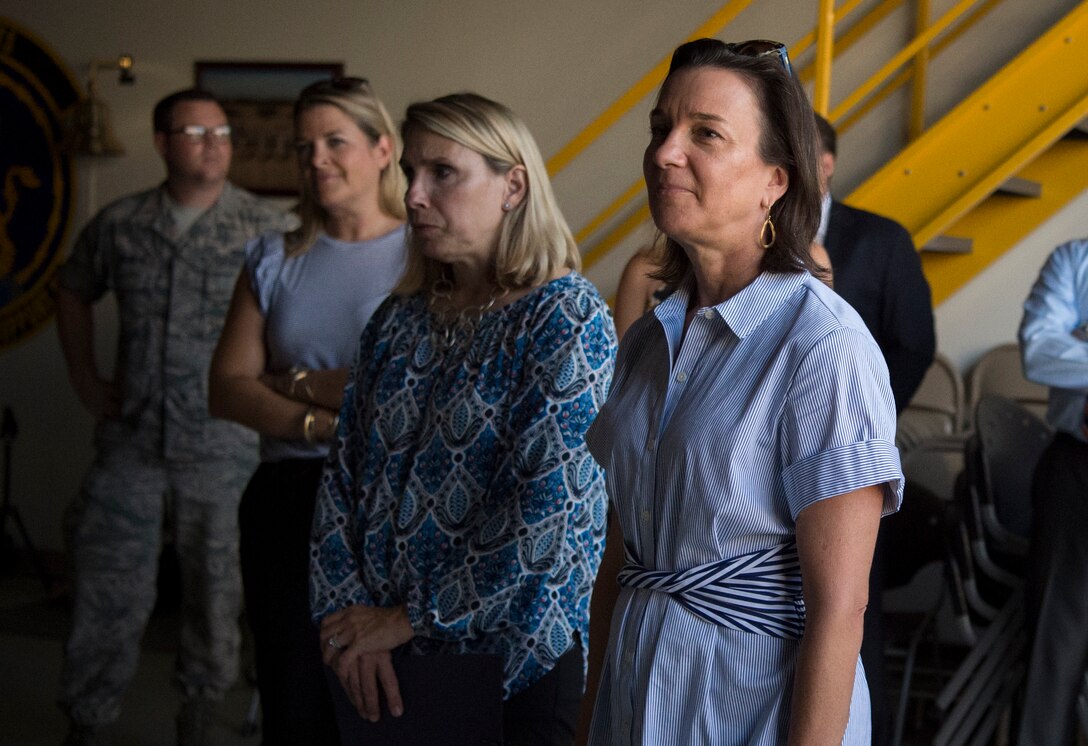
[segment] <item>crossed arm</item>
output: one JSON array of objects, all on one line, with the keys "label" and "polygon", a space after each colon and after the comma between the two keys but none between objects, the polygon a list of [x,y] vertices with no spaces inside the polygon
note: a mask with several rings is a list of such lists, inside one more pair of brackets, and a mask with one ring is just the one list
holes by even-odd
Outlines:
[{"label": "crossed arm", "polygon": [[310,432],[313,440],[328,440],[332,435],[347,373],[347,368],[306,372],[301,378],[292,371],[283,371],[273,374],[266,373],[268,352],[265,340],[265,320],[244,269],[237,279],[224,328],[211,363],[209,381],[209,411],[214,416],[236,421],[264,435],[284,439],[304,439],[307,434],[307,413],[312,407],[314,420]]}]

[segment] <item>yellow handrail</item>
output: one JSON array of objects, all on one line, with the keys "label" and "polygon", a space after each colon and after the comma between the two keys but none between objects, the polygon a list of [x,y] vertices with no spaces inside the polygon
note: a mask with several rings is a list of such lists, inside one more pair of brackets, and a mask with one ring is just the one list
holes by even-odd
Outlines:
[{"label": "yellow handrail", "polygon": [[575,242],[580,244],[602,225],[622,209],[624,205],[636,198],[643,190],[645,184],[643,179],[639,178],[596,217],[575,234]]},{"label": "yellow handrail", "polygon": [[[839,38],[835,40],[833,57],[837,56],[851,47],[875,26],[899,6],[904,0],[885,0],[872,9]],[[799,40],[791,49],[791,54],[796,57],[802,55],[815,41],[817,32],[815,28]],[[861,0],[848,0],[835,12],[836,26],[860,5]],[[805,84],[814,77],[815,66],[809,63],[797,72],[800,81]]]},{"label": "yellow handrail", "polygon": [[627,217],[611,232],[583,255],[583,267],[589,267],[597,262],[630,233],[651,217],[648,203],[643,203]]},{"label": "yellow handrail", "polygon": [[872,92],[896,71],[914,57],[917,53],[974,4],[978,0],[961,0],[953,8],[948,11],[937,22],[915,38],[834,109],[829,118],[834,121],[840,118]]},{"label": "yellow handrail", "polygon": [[[909,127],[909,137],[912,141],[922,134],[925,128],[926,93],[928,78],[928,67],[930,59],[930,50],[928,45],[920,50],[914,59],[912,71],[911,109]],[[930,15],[930,5],[929,0],[916,0],[916,29],[923,29],[928,26]]]},{"label": "yellow handrail", "polygon": [[[912,76],[912,70],[904,67],[875,94],[863,104],[859,106],[848,116],[833,123],[840,133],[847,131],[870,111],[882,102],[890,95],[904,85]],[[931,58],[938,55],[964,33],[974,26],[990,11],[1003,0],[986,0],[982,4],[972,10],[971,14],[961,23],[952,29],[931,47]]]},{"label": "yellow handrail", "polygon": [[834,46],[834,28],[836,20],[834,5],[834,0],[819,0],[819,5],[816,36],[816,57],[815,62],[816,78],[812,103],[814,110],[822,115],[827,113],[830,101],[831,75],[831,68]]},{"label": "yellow handrail", "polygon": [[[670,57],[666,56],[654,68],[609,106],[583,130],[548,160],[547,167],[549,174],[553,177],[564,168],[587,147],[645,97],[663,80],[668,70]],[[750,4],[752,0],[731,0],[695,31],[685,41],[715,36]]]}]

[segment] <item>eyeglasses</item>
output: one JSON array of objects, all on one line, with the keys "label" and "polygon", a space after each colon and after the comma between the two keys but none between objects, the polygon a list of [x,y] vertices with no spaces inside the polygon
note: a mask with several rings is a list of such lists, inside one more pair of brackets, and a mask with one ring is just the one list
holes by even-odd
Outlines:
[{"label": "eyeglasses", "polygon": [[225,142],[230,139],[232,133],[232,129],[230,125],[220,125],[212,127],[207,127],[203,125],[185,125],[185,126],[167,131],[169,135],[183,134],[190,143],[195,144],[208,141],[217,142]]},{"label": "eyeglasses", "polygon": [[367,78],[347,76],[343,76],[330,79],[318,81],[307,86],[300,92],[300,98],[311,95],[319,95],[325,93],[359,91],[369,89],[370,84]]},{"label": "eyeglasses", "polygon": [[790,62],[786,45],[780,42],[769,40],[750,40],[736,43],[724,43],[724,48],[731,53],[742,56],[755,57],[761,57],[769,55],[777,55],[785,70],[792,76],[792,67]]}]

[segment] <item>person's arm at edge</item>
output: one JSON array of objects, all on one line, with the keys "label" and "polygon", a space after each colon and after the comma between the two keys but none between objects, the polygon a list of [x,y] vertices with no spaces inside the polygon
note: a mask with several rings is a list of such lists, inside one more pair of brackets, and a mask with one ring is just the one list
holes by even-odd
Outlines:
[{"label": "person's arm at edge", "polygon": [[649,277],[647,273],[655,270],[653,265],[641,252],[633,255],[624,268],[617,289],[614,316],[617,339],[622,339],[628,328],[646,312],[646,302],[651,288],[660,282]]},{"label": "person's arm at edge", "polygon": [[118,417],[120,413],[120,393],[116,382],[101,378],[95,358],[94,311],[92,304],[62,286],[57,290],[57,316],[58,336],[66,363],[69,380],[79,400],[96,421]]},{"label": "person's arm at edge", "polygon": [[797,541],[806,611],[806,621],[795,672],[788,744],[840,744],[847,725],[868,595],[868,579],[883,502],[882,485],[874,485],[813,503],[799,514],[796,521]]}]

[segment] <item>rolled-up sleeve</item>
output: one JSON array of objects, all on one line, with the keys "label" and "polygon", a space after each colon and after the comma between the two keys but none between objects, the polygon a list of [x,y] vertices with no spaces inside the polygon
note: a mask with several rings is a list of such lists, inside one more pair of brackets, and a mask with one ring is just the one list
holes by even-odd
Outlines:
[{"label": "rolled-up sleeve", "polygon": [[857,330],[842,327],[821,338],[800,362],[784,406],[781,443],[786,497],[793,517],[815,502],[872,485],[884,485],[883,515],[895,512],[901,505],[903,482],[898,451],[894,444],[896,416],[886,365],[875,343]]}]

